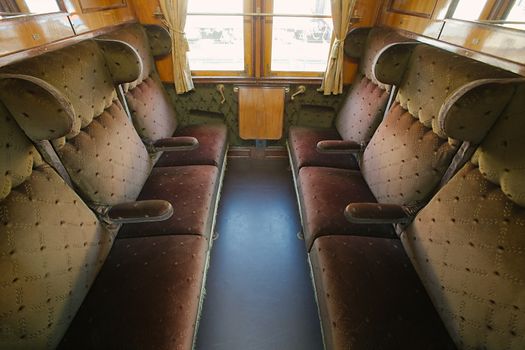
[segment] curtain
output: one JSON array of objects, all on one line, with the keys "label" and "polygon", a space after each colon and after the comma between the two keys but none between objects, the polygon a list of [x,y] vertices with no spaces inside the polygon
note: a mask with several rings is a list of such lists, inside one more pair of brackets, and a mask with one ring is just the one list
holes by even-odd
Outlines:
[{"label": "curtain", "polygon": [[186,22],[187,6],[188,0],[159,0],[160,6],[165,19],[164,23],[170,30],[172,41],[172,52],[174,76],[174,83],[177,94],[181,94],[194,89],[194,85],[191,77],[191,73],[187,57],[187,53],[189,50],[189,46],[185,36],[184,30]]},{"label": "curtain", "polygon": [[325,95],[333,94],[335,95],[343,93],[343,74],[344,52],[344,40],[350,28],[351,18],[357,0],[331,0],[331,4],[333,27],[333,31],[331,41],[330,53],[328,58],[326,70],[324,74],[323,81],[319,91],[323,91]]}]

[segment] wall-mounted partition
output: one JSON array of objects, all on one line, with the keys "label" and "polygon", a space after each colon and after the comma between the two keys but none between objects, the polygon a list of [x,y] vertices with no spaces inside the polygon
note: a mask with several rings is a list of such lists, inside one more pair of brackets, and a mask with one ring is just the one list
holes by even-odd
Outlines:
[{"label": "wall-mounted partition", "polygon": [[525,2],[520,1],[494,0],[481,0],[477,1],[461,0],[430,0],[426,1],[410,0],[386,0],[379,16],[378,24],[402,30],[415,35],[418,39],[460,54],[480,60],[490,64],[496,65],[520,74],[525,74]]},{"label": "wall-mounted partition", "polygon": [[0,12],[0,66],[56,48],[67,45],[114,28],[115,26],[135,20],[135,14],[128,0],[45,0],[31,1],[19,0],[17,1],[8,1]]}]

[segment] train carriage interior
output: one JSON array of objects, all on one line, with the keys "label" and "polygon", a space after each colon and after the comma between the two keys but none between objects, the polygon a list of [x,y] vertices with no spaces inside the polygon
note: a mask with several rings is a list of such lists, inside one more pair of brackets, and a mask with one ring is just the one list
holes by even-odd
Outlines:
[{"label": "train carriage interior", "polygon": [[22,349],[239,350],[457,350],[525,350],[525,152],[525,71],[525,0],[0,0],[0,350]]}]

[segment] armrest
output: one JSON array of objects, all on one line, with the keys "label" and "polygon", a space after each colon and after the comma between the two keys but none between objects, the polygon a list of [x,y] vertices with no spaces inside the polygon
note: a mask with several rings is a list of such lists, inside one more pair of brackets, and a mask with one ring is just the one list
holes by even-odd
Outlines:
[{"label": "armrest", "polygon": [[392,224],[405,223],[409,222],[411,218],[405,207],[399,205],[391,204],[365,203],[351,203],[345,208],[344,213],[347,220],[353,223],[383,224],[388,223]]},{"label": "armrest", "polygon": [[317,142],[317,151],[320,153],[343,154],[356,154],[360,153],[364,149],[362,145],[354,141],[338,140],[325,140]]},{"label": "armrest", "polygon": [[170,202],[162,200],[145,200],[119,204],[109,207],[106,212],[105,216],[109,222],[117,224],[150,222],[163,221],[169,219],[173,214],[173,208]]},{"label": "armrest", "polygon": [[194,137],[182,136],[177,137],[171,137],[160,139],[156,141],[151,144],[152,149],[156,152],[163,151],[189,151],[198,148],[199,144],[198,140]]}]

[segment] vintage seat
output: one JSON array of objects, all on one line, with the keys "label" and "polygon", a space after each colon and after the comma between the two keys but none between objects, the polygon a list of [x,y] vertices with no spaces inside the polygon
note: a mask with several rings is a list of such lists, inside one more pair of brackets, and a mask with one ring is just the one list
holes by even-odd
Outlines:
[{"label": "vintage seat", "polygon": [[[180,167],[171,171],[169,176],[159,171],[149,178],[153,163],[144,145],[129,120],[117,97],[113,82],[122,83],[135,80],[140,72],[140,66],[134,64],[138,59],[136,52],[125,43],[115,41],[105,43],[103,52],[94,41],[87,41],[9,66],[1,71],[8,74],[24,74],[52,86],[64,95],[64,104],[70,106],[76,116],[72,131],[64,138],[53,140],[53,146],[76,188],[87,203],[97,211],[104,211],[108,206],[136,200],[140,195],[140,200],[161,199],[170,201],[175,207],[185,206],[186,214],[172,217],[183,228],[189,228],[213,216],[218,187],[218,176],[215,166],[204,165],[198,178],[186,178],[184,183],[168,180],[175,173],[184,174],[193,170]],[[22,105],[29,99],[39,99],[38,94],[23,94],[19,91],[26,88],[24,80],[11,79],[8,99]],[[193,231],[158,230],[159,226],[154,224],[149,231],[144,226],[141,235],[176,234],[199,234],[209,237],[211,232]],[[169,184],[169,189],[164,188],[164,184]],[[204,214],[203,208],[209,208]],[[159,198],[163,193],[165,197]]]},{"label": "vintage seat", "polygon": [[[343,225],[345,204],[364,202],[358,193],[367,193],[375,198],[374,202],[404,206],[414,213],[432,196],[461,144],[459,140],[449,138],[442,125],[460,125],[468,118],[479,118],[477,128],[484,131],[490,127],[512,95],[513,89],[508,85],[495,85],[490,83],[491,79],[516,77],[515,75],[499,69],[425,45],[414,47],[406,72],[396,76],[390,70],[383,71],[380,58],[376,68],[376,75],[380,81],[399,86],[396,101],[366,147],[362,157],[360,189],[338,194],[346,198],[337,198],[337,203],[348,202],[340,207],[323,205],[333,200],[334,194],[338,189],[358,186],[351,169],[339,172],[337,183],[333,175],[331,186],[324,186],[321,192],[310,184],[320,184],[335,172],[333,168],[316,167],[312,169],[301,168],[298,181],[299,185],[304,234],[308,250],[316,237],[327,234],[340,235],[349,233],[349,229]],[[353,230],[356,235],[367,231],[374,232],[374,224],[367,229]],[[340,223],[337,228],[330,226],[331,232],[324,229],[330,221]],[[464,140],[475,143],[481,140]],[[392,46],[387,50],[394,50],[397,46]]]},{"label": "vintage seat", "polygon": [[347,349],[415,349],[445,349],[456,349],[416,273],[399,240],[371,237],[345,236],[330,235],[321,237],[316,240],[310,253],[310,258],[318,302],[326,350]]},{"label": "vintage seat", "polygon": [[[0,292],[2,296],[0,303],[0,349],[54,349],[59,342],[89,289],[104,261],[114,241],[115,232],[100,223],[95,215],[51,167],[45,162],[2,103],[0,101],[0,118],[2,122],[0,129],[0,212]],[[48,121],[54,130],[39,131],[34,136],[41,140],[59,137],[69,132],[72,120],[64,123],[57,118],[57,122]],[[57,105],[42,97],[43,109],[47,107],[56,112]],[[56,115],[64,116],[62,112]]]},{"label": "vintage seat", "polygon": [[[356,28],[349,33],[345,41],[345,53],[349,56],[360,60],[358,76],[347,95],[337,116],[334,128],[315,128],[296,126],[290,128],[288,142],[292,166],[296,174],[303,166],[321,166],[354,169],[359,169],[358,161],[355,156],[350,154],[323,154],[317,151],[316,146],[319,141],[326,140],[349,140],[365,145],[370,139],[383,117],[390,93],[390,86],[380,83],[375,76],[374,69],[377,58],[385,47],[397,42],[407,42],[407,39],[387,29],[379,28]],[[397,56],[391,56],[390,59],[400,66],[406,58],[407,52]]]},{"label": "vintage seat", "polygon": [[224,162],[227,148],[227,129],[225,124],[179,126],[172,103],[160,80],[156,70],[153,56],[157,57],[167,55],[171,50],[171,41],[168,31],[157,25],[148,25],[143,27],[139,24],[132,24],[115,32],[99,37],[99,41],[104,39],[124,41],[137,50],[141,59],[138,63],[142,65],[142,72],[138,79],[128,84],[123,85],[126,102],[129,107],[133,122],[141,138],[148,143],[167,137],[176,136],[188,136],[195,137],[199,143],[198,148],[187,151],[165,152],[158,155],[157,167],[163,167],[181,165],[213,165],[221,168]]},{"label": "vintage seat", "polygon": [[[522,85],[509,105],[480,146],[472,159],[433,198],[401,236],[402,242],[444,323],[458,348],[487,349],[521,349],[525,343],[525,296],[524,292],[525,268],[525,229],[525,157],[523,151],[525,136],[525,86]],[[450,135],[462,136],[467,130],[451,125]]]}]

